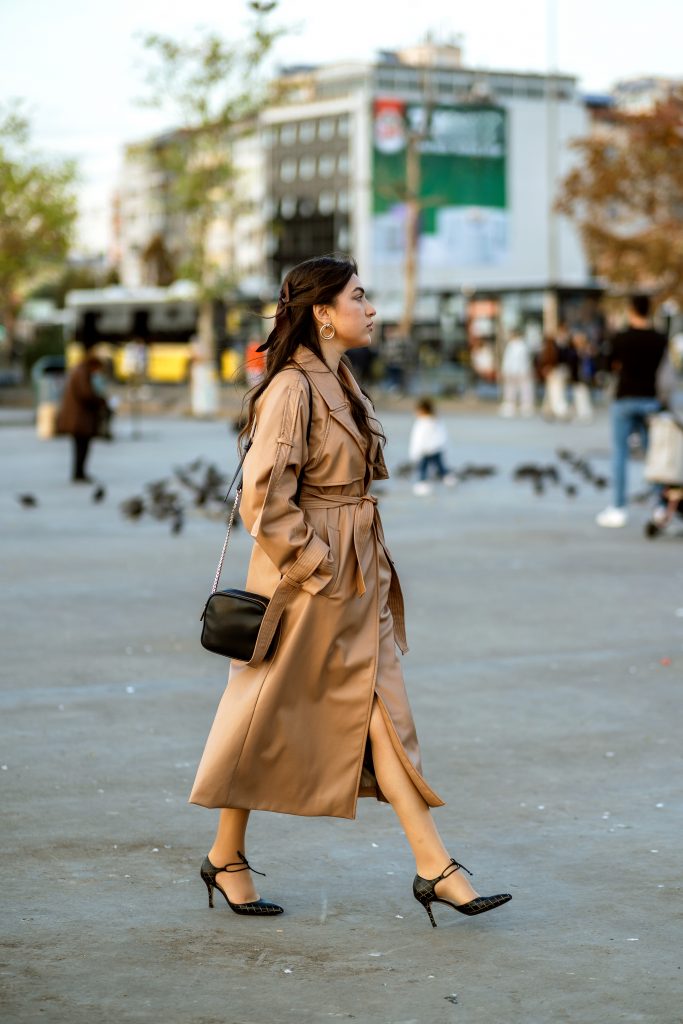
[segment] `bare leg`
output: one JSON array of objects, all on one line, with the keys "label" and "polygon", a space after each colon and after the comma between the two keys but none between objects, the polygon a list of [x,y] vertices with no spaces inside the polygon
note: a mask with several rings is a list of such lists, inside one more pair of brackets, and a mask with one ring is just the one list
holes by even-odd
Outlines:
[{"label": "bare leg", "polygon": [[[219,823],[215,839],[208,856],[213,866],[218,867],[239,862],[238,851],[241,851],[246,857],[245,840],[249,811],[235,808],[227,808],[220,811]],[[235,872],[220,872],[216,877],[217,882],[225,891],[233,903],[249,902],[259,898],[250,871]]]},{"label": "bare leg", "polygon": [[[376,777],[384,796],[388,799],[399,819],[415,857],[417,873],[428,880],[441,874],[451,858],[439,834],[428,806],[412,782],[393,746],[377,700],[374,700],[369,731]],[[437,885],[438,894],[449,898],[458,904],[466,903],[478,895],[463,872],[457,870]]]}]

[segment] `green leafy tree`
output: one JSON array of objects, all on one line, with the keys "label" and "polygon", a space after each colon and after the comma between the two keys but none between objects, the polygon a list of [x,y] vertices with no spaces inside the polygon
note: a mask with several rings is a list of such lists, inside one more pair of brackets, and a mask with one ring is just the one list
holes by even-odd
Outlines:
[{"label": "green leafy tree", "polygon": [[556,208],[575,221],[580,231],[588,258],[596,274],[612,284],[629,290],[648,289],[660,300],[675,299],[683,306],[683,89],[649,111],[636,114],[610,111],[589,136],[573,143],[581,162],[564,180]]},{"label": "green leafy tree", "polygon": [[198,283],[201,297],[200,338],[206,356],[214,355],[214,346],[210,300],[234,283],[211,264],[207,247],[209,229],[218,216],[227,216],[235,197],[236,171],[231,158],[231,145],[240,132],[248,130],[267,96],[263,73],[264,62],[283,30],[269,27],[269,19],[278,4],[250,2],[251,21],[247,38],[232,43],[213,32],[204,32],[193,40],[180,42],[159,34],[149,35],[143,40],[151,60],[147,75],[149,105],[171,110],[178,128],[141,147],[141,155],[154,161],[164,182],[162,201],[169,221],[181,225],[184,245],[176,266],[180,276]]},{"label": "green leafy tree", "polygon": [[16,106],[0,112],[0,315],[11,347],[13,319],[24,296],[41,272],[63,263],[70,247],[77,216],[76,169],[74,161],[48,161],[32,151],[30,140],[30,123]]}]

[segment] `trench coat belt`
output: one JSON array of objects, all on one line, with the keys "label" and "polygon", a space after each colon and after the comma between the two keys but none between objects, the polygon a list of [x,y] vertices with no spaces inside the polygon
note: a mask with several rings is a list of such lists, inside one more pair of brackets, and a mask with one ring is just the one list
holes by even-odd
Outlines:
[{"label": "trench coat belt", "polygon": [[378,541],[384,550],[391,567],[391,581],[388,599],[388,605],[393,617],[395,640],[404,655],[408,650],[405,625],[405,617],[403,597],[398,577],[386,547],[381,521],[377,513],[377,498],[371,495],[356,496],[337,494],[306,493],[305,487],[299,502],[301,509],[332,508],[355,504],[354,521],[354,546],[357,564],[356,569],[356,586],[359,597],[366,592],[366,586],[362,570],[361,555],[369,539],[374,525]]},{"label": "trench coat belt", "polygon": [[369,539],[374,521],[377,502],[377,498],[370,495],[357,496],[343,495],[304,494],[300,500],[300,508],[305,509],[335,508],[350,504],[355,506],[353,531],[356,560],[356,584],[358,596],[362,596],[367,591],[362,569],[361,555]]},{"label": "trench coat belt", "polygon": [[[356,574],[356,584],[359,597],[367,591],[361,567],[360,554],[368,542],[374,523],[379,541],[386,552],[381,521],[375,516],[377,499],[369,494],[361,496],[309,494],[304,491],[298,503],[302,509],[341,507],[345,505],[355,505],[354,520],[354,547],[357,561]],[[319,556],[315,550],[310,555],[306,549],[295,564],[283,578],[270,599],[258,636],[253,655],[248,664],[254,666],[262,662],[266,655],[285,607],[292,593],[300,588],[306,578],[319,562]],[[392,572],[388,603],[393,619],[396,642],[404,655],[408,649],[405,630],[405,615],[401,589],[393,564],[390,560]]]}]

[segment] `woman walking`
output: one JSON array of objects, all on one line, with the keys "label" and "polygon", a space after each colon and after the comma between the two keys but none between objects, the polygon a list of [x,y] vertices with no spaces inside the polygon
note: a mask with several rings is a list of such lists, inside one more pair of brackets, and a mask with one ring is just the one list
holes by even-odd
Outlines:
[{"label": "woman walking", "polygon": [[84,356],[81,362],[70,372],[57,418],[57,429],[59,433],[71,435],[73,444],[71,482],[76,483],[93,483],[92,479],[87,475],[86,464],[91,442],[98,434],[104,419],[111,414],[106,398],[102,362],[94,353],[92,343],[85,343],[84,348]]},{"label": "woman walking", "polygon": [[246,589],[272,598],[282,609],[278,647],[269,659],[257,648],[250,663],[232,663],[229,680],[208,739],[190,798],[191,802],[221,810],[216,837],[201,870],[211,905],[216,887],[237,914],[281,914],[282,908],[258,897],[245,853],[245,836],[250,809],[354,818],[359,795],[391,802],[414,853],[417,872],[412,890],[433,921],[431,903],[441,901],[470,916],[508,902],[510,895],[478,896],[441,840],[429,809],[443,804],[422,775],[419,747],[395,646],[406,652],[402,591],[386,545],[374,497],[368,493],[371,481],[388,477],[382,451],[384,436],[371,404],[359,388],[342,357],[345,351],[370,346],[375,314],[351,261],[321,256],[298,265],[286,276],[267,346],[267,372],[251,398],[245,434],[254,439],[244,463],[241,515],[254,540]]}]

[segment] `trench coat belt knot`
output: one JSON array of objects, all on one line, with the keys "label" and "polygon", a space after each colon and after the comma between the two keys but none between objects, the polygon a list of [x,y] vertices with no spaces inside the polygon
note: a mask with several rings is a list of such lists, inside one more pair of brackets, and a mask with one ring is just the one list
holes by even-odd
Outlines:
[{"label": "trench coat belt knot", "polygon": [[373,528],[379,543],[382,547],[390,564],[392,577],[389,591],[388,604],[393,619],[395,640],[403,655],[408,651],[405,623],[405,615],[403,597],[398,577],[385,542],[381,520],[377,511],[377,499],[371,495],[356,496],[339,494],[323,494],[312,489],[308,492],[305,484],[300,500],[300,507],[304,509],[340,507],[344,505],[355,505],[354,520],[354,546],[356,557],[356,586],[359,597],[366,592],[366,586],[361,566],[361,553],[370,539]]},{"label": "trench coat belt knot", "polygon": [[[298,503],[301,509],[332,508],[355,504],[354,521],[354,546],[356,557],[356,584],[358,596],[362,596],[366,591],[360,556],[371,536],[373,528],[390,564],[392,576],[387,604],[392,614],[396,644],[404,655],[408,650],[406,635],[404,604],[400,583],[386,546],[380,518],[376,515],[377,499],[370,495],[355,496],[338,494],[328,495],[313,491],[307,492],[305,486]],[[285,607],[292,593],[299,588],[306,577],[315,567],[319,558],[316,552],[309,555],[306,549],[289,573],[284,575],[271,597],[259,631],[253,655],[248,663],[251,667],[260,664],[265,658]]]},{"label": "trench coat belt knot", "polygon": [[375,518],[375,512],[377,504],[377,498],[371,495],[354,496],[337,494],[333,495],[313,494],[308,495],[304,492],[300,500],[300,508],[305,509],[335,508],[345,505],[355,505],[353,533],[356,558],[356,584],[358,596],[362,596],[367,591],[362,569],[361,555],[369,539]]}]

